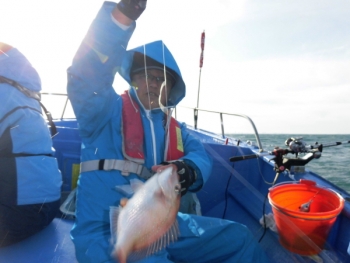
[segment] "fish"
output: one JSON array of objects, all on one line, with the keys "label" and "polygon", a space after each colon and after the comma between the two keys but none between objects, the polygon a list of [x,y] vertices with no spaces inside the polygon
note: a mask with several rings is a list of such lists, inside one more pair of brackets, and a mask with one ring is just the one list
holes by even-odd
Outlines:
[{"label": "fish", "polygon": [[177,212],[179,211],[181,194],[181,187],[177,172],[170,166],[155,174],[144,183],[141,180],[135,179],[130,180],[130,185],[124,186],[116,186],[116,190],[123,192],[129,192],[125,189],[129,187],[135,192],[128,201],[122,200],[125,205],[122,207],[110,207],[111,234],[114,245],[112,256],[117,259],[121,263],[138,260],[149,256],[163,249],[170,244],[177,240],[180,233],[177,220]]}]

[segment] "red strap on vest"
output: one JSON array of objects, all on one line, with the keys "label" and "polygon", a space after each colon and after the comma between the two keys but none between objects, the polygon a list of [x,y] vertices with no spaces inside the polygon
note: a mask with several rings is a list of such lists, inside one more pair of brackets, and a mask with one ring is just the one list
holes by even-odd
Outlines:
[{"label": "red strap on vest", "polygon": [[170,136],[168,137],[169,141],[169,146],[167,154],[167,160],[164,161],[167,161],[178,160],[184,156],[184,152],[182,139],[181,130],[179,125],[177,121],[173,118],[171,118],[170,123],[170,130],[169,128]]},{"label": "red strap on vest", "polygon": [[122,124],[123,146],[123,153],[126,159],[139,163],[143,164],[144,160],[143,141],[144,133],[139,131],[141,130],[143,131],[142,123],[140,114],[140,110],[137,104],[132,102],[127,91],[121,95],[123,101],[122,116]]}]

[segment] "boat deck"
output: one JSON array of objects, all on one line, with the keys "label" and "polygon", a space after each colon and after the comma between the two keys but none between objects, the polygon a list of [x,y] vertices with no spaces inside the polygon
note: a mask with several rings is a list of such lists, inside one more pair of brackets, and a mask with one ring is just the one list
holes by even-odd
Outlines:
[{"label": "boat deck", "polygon": [[[249,147],[239,147],[232,145],[225,145],[219,137],[213,140],[212,135],[204,135],[201,139],[207,151],[213,158],[213,173],[203,188],[198,194],[204,216],[208,216],[229,219],[246,225],[258,241],[265,232],[259,221],[263,214],[263,206],[265,201],[265,214],[271,213],[271,206],[265,199],[270,186],[266,182],[272,182],[275,176],[272,163],[263,158],[241,161],[233,163],[229,161],[230,157],[244,155],[253,153],[254,149]],[[34,263],[38,262],[65,263],[76,263],[74,247],[69,233],[74,221],[60,218],[56,218],[49,227],[37,234],[15,245],[0,249],[0,263]],[[343,211],[338,217],[329,235],[325,249],[315,259],[305,256],[301,256],[288,251],[280,245],[277,233],[267,229],[260,243],[270,259],[270,263],[291,262],[350,262],[350,257],[347,252],[350,240],[350,206],[347,200]],[[66,121],[61,123],[57,122],[59,133],[54,139],[54,145],[61,170],[63,174],[63,191],[68,192],[73,186],[72,176],[76,173],[75,168],[79,167],[80,141],[75,122]],[[335,189],[349,201],[348,194],[317,175],[310,172],[306,172],[295,177],[295,181],[301,178],[313,180],[319,185]],[[293,180],[286,175],[281,174],[276,183]]]},{"label": "boat deck", "polygon": [[32,236],[21,242],[11,246],[5,247],[0,249],[0,263],[40,263],[38,262],[47,263],[76,263],[74,247],[69,234],[74,221],[59,218],[55,218],[53,222],[46,228],[42,231]]}]

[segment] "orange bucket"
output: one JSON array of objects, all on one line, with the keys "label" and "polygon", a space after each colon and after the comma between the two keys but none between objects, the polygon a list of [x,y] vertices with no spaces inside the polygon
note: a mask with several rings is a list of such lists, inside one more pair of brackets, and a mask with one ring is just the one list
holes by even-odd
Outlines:
[{"label": "orange bucket", "polygon": [[300,182],[291,182],[278,184],[269,189],[268,199],[271,205],[279,235],[279,240],[282,246],[292,252],[302,255],[312,255],[320,253],[326,242],[329,233],[337,217],[344,207],[344,198],[334,191],[326,188],[318,187],[314,181],[300,179]]}]

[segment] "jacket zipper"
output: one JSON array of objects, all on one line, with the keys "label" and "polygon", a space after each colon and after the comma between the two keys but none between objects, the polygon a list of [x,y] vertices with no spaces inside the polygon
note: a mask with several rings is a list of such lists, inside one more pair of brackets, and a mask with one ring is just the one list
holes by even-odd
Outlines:
[{"label": "jacket zipper", "polygon": [[154,125],[152,120],[150,116],[150,110],[147,110],[145,109],[146,116],[150,123],[152,139],[152,145],[154,166],[155,165],[157,164],[157,160],[156,157],[157,159],[156,151],[155,138]]}]

